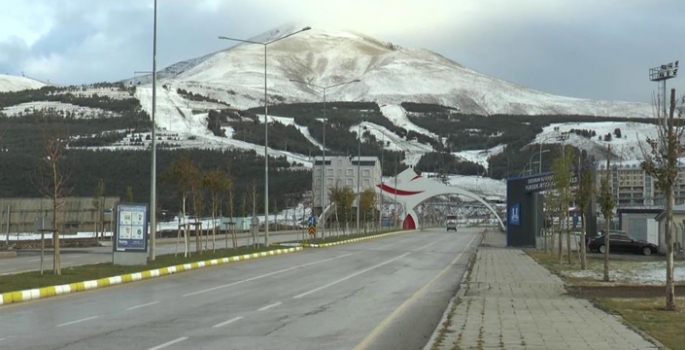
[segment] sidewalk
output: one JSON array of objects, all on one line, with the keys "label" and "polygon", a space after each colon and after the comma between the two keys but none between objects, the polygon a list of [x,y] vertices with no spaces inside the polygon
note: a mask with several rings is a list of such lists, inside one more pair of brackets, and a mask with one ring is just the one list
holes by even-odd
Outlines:
[{"label": "sidewalk", "polygon": [[439,345],[428,344],[425,349],[656,349],[657,347],[646,340],[622,323],[620,319],[594,307],[589,301],[568,296],[560,279],[546,270],[521,250],[500,248],[505,240],[502,233],[490,231],[484,236],[483,245],[498,246],[498,248],[483,247],[478,251],[471,274],[454,302],[457,306],[451,312],[451,322],[445,329],[442,324],[437,332],[444,331],[444,338]]}]

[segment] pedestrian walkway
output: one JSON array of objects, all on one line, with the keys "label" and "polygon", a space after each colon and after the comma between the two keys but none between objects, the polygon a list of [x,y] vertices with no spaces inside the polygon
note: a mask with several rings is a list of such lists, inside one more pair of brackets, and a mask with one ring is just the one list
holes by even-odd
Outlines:
[{"label": "pedestrian walkway", "polygon": [[[521,250],[513,249],[481,248],[477,253],[472,272],[467,282],[467,286],[455,300],[456,306],[451,316],[451,322],[444,332],[444,338],[439,345],[428,344],[425,349],[630,349],[656,349],[657,347],[623,324],[618,318],[595,307],[587,300],[567,296],[562,280],[549,272]],[[501,234],[488,237],[487,233],[483,241],[493,245],[502,238]]]}]

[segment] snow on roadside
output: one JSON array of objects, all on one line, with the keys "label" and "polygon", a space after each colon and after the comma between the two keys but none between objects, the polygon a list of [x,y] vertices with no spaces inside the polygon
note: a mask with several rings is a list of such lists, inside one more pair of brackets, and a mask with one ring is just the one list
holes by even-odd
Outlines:
[{"label": "snow on roadside", "polygon": [[[616,269],[612,268],[610,271],[610,279],[620,283],[630,283],[650,285],[657,285],[664,284],[666,279],[666,262],[644,262],[634,269]],[[584,271],[564,271],[563,275],[570,277],[581,278],[588,278],[599,281],[603,280],[603,275],[602,271],[596,270],[586,270]],[[674,281],[679,282],[685,282],[685,262],[676,262],[674,270]]]}]

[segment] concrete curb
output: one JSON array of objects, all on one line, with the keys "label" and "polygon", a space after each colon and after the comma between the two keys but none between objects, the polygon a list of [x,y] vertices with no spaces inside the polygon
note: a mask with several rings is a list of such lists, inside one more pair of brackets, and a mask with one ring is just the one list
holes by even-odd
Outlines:
[{"label": "concrete curb", "polygon": [[[462,277],[460,283],[460,288],[448,304],[438,325],[422,350],[430,350],[434,349],[435,344],[442,336],[446,330],[448,320],[452,314],[456,304],[458,304],[465,295],[469,288],[467,281],[471,273],[473,265],[475,264],[477,254],[484,239],[484,235],[487,233],[487,229],[481,236],[481,240],[476,246],[476,250],[467,264],[465,272]],[[444,339],[440,339],[441,342]]]},{"label": "concrete curb", "polygon": [[329,243],[316,244],[304,243],[302,245],[303,247],[314,248],[324,248],[339,245],[351,243],[377,238],[384,237],[401,233],[406,233],[411,231],[397,231],[381,234],[372,235],[363,237],[346,240]]},{"label": "concrete curb", "polygon": [[100,279],[55,286],[10,292],[0,294],[0,306],[8,304],[46,298],[54,296],[107,287],[109,286],[138,281],[202,268],[212,266],[233,262],[243,261],[257,258],[290,253],[303,250],[302,247],[278,249],[262,252],[189,263],[172,266],[123,275],[104,278]]}]

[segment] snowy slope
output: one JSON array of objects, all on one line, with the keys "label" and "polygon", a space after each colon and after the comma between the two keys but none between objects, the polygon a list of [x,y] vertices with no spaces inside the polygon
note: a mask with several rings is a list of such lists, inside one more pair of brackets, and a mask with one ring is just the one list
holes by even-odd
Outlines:
[{"label": "snowy slope", "polygon": [[[641,148],[646,146],[645,142],[647,137],[657,138],[657,129],[654,124],[650,124],[631,122],[580,122],[578,123],[564,123],[552,124],[546,127],[542,131],[531,144],[559,144],[562,142],[558,138],[562,133],[568,135],[568,139],[563,142],[568,145],[572,145],[582,150],[586,150],[590,154],[598,155],[600,159],[605,159],[602,155],[606,154],[607,146],[611,145],[613,155],[620,157],[625,160],[638,159],[644,159]],[[598,135],[589,139],[585,137],[568,132],[572,129],[592,130]],[[617,139],[613,133],[616,128],[621,130],[622,137]],[[611,141],[604,141],[603,136],[608,133],[612,133],[612,137]],[[558,131],[554,130],[558,127]]]},{"label": "snowy slope", "polygon": [[118,115],[113,112],[100,109],[81,106],[71,104],[52,101],[37,101],[35,102],[28,102],[4,108],[1,112],[8,116],[15,116],[36,111],[46,110],[56,112],[70,113],[77,118],[81,118],[110,117]]},{"label": "snowy slope", "polygon": [[457,157],[464,160],[478,164],[482,165],[484,168],[488,169],[489,167],[488,159],[491,157],[503,152],[504,150],[504,145],[499,145],[490,149],[480,150],[470,150],[466,151],[454,152],[452,154]]},{"label": "snowy slope", "polygon": [[[417,164],[423,154],[434,151],[433,150],[432,146],[423,144],[415,140],[408,141],[398,136],[398,135],[384,127],[370,122],[361,122],[361,131],[362,135],[367,131],[371,133],[378,141],[386,142],[386,149],[396,151],[404,151],[406,157],[404,163],[407,165],[413,166]],[[358,135],[360,125],[357,124],[350,127],[349,131]]]},{"label": "snowy slope", "polygon": [[380,107],[381,111],[385,117],[389,119],[395,125],[405,129],[409,131],[414,131],[418,133],[426,135],[436,139],[439,137],[426,129],[420,127],[411,122],[407,116],[405,109],[401,106],[397,105],[385,105]]},{"label": "snowy slope", "polygon": [[39,81],[24,77],[8,75],[4,74],[0,74],[0,92],[5,92],[18,91],[30,89],[38,89],[46,85]]},{"label": "snowy slope", "polygon": [[[362,100],[395,105],[405,102],[436,103],[457,108],[463,113],[488,114],[573,114],[640,117],[652,115],[651,105],[641,103],[596,101],[551,95],[479,73],[430,51],[404,48],[363,35],[344,31],[315,28],[269,46],[268,57],[268,87],[272,101],[293,102],[320,101],[319,91],[290,80],[306,81],[323,87],[356,79],[361,81],[328,90],[326,99],[346,101]],[[227,41],[228,49],[172,65],[160,73],[161,83],[172,82],[179,86],[225,101],[238,108],[255,107],[263,104],[264,54],[262,45],[239,44],[235,46]],[[296,25],[287,25],[252,39],[256,41],[280,37],[301,29]]]}]

